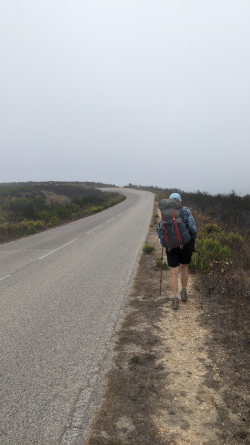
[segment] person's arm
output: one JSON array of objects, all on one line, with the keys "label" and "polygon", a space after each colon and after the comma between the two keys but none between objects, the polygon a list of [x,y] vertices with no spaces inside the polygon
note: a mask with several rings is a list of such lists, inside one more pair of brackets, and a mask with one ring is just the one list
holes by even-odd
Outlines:
[{"label": "person's arm", "polygon": [[160,230],[161,232],[162,225],[162,221],[160,220],[157,225],[156,230],[157,235],[159,236]]},{"label": "person's arm", "polygon": [[197,233],[197,229],[193,216],[191,212],[188,207],[183,207],[182,210],[181,215],[184,223],[188,229],[190,233],[193,240],[195,241]]}]

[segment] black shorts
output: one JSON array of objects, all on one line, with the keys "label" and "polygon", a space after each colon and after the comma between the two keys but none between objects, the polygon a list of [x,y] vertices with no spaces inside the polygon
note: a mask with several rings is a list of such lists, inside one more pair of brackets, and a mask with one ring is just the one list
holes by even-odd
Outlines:
[{"label": "black shorts", "polygon": [[187,244],[181,249],[180,247],[172,249],[169,253],[167,249],[166,250],[168,266],[171,267],[176,267],[180,265],[181,264],[189,264],[191,261],[192,254],[194,249],[194,243],[192,239],[188,244]]}]

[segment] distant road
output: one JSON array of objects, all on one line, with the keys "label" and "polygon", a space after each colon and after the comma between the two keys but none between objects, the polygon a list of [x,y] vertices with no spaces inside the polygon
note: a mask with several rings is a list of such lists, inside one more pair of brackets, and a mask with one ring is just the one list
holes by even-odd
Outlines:
[{"label": "distant road", "polygon": [[115,332],[119,326],[140,251],[146,236],[151,218],[154,198],[152,193],[121,189],[128,198],[121,203],[98,214],[16,241],[0,246],[0,337],[1,357],[0,380],[1,403],[0,416],[0,445],[83,445],[96,407],[100,400],[104,374],[110,365]]}]

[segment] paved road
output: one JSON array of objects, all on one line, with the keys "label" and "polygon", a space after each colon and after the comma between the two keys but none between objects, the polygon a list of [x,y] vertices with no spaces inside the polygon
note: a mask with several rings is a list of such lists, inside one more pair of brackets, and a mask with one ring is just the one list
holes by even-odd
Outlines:
[{"label": "paved road", "polygon": [[110,365],[116,330],[119,326],[139,254],[148,230],[153,204],[153,194],[125,189],[127,200],[100,213],[51,230],[0,246],[0,337],[1,357],[0,380],[1,401],[0,418],[0,445],[82,445],[87,436],[94,411],[100,400],[104,374]]}]

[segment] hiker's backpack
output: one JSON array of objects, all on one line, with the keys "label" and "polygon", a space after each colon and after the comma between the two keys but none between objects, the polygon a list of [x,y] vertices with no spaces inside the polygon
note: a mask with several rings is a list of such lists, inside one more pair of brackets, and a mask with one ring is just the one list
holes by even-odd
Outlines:
[{"label": "hiker's backpack", "polygon": [[179,247],[181,248],[191,240],[191,236],[186,226],[182,221],[181,216],[181,202],[177,199],[162,199],[159,204],[159,208],[161,212],[161,220],[158,225],[156,231],[160,239],[161,245],[169,250]]}]

